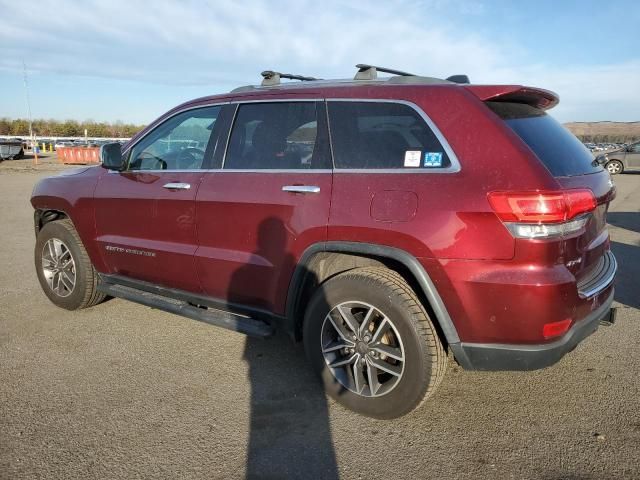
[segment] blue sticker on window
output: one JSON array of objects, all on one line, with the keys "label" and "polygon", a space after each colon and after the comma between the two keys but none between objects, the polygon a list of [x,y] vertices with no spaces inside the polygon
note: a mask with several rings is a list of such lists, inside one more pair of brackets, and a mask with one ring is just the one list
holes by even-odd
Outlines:
[{"label": "blue sticker on window", "polygon": [[424,156],[424,160],[423,167],[442,167],[442,156],[443,156],[442,152],[426,152]]}]

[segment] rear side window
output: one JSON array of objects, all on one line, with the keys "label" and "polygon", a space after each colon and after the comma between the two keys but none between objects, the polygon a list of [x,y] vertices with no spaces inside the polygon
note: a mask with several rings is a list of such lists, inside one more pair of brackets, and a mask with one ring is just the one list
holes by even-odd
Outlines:
[{"label": "rear side window", "polygon": [[249,103],[239,105],[233,126],[224,165],[224,169],[281,169],[290,170],[320,168],[327,168],[327,157],[322,153],[322,148],[316,148],[318,137],[317,102],[280,102],[278,103]]},{"label": "rear side window", "polygon": [[413,108],[405,104],[386,102],[370,102],[328,101],[328,107],[330,127],[335,167],[339,169],[367,169],[444,168],[451,166],[451,161],[443,147],[425,121]]},{"label": "rear side window", "polygon": [[601,171],[602,167],[597,163],[591,153],[575,136],[542,110],[525,104],[505,102],[486,102],[489,108],[497,114],[529,147],[552,174],[557,177],[582,175]]}]

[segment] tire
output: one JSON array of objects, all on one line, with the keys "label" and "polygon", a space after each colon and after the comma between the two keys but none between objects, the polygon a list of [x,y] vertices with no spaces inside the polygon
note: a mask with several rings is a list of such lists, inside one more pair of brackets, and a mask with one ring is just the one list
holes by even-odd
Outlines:
[{"label": "tire", "polygon": [[623,163],[617,160],[611,160],[606,164],[606,168],[608,172],[612,175],[623,173],[624,169]]},{"label": "tire", "polygon": [[21,149],[19,153],[14,156],[13,159],[16,160],[23,159],[24,157],[24,149]]},{"label": "tire", "polygon": [[[328,394],[344,406],[360,414],[380,419],[396,418],[406,414],[421,405],[435,390],[442,380],[446,369],[447,356],[429,316],[412,289],[399,274],[383,267],[363,267],[339,274],[320,285],[308,304],[303,325],[303,340],[306,354],[313,368],[320,376]],[[338,365],[356,357],[355,362],[341,366]],[[348,328],[347,318],[355,328]]]},{"label": "tire", "polygon": [[39,282],[44,292],[51,302],[60,307],[69,310],[75,310],[85,308],[99,303],[104,300],[105,295],[97,291],[98,277],[79,236],[70,220],[65,219],[46,223],[37,236],[34,254],[35,266]]}]

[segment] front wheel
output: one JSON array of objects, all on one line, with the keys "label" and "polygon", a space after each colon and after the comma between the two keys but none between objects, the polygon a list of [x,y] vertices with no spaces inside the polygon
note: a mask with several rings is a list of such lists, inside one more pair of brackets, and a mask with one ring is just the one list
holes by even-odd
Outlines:
[{"label": "front wheel", "polygon": [[44,292],[51,302],[60,307],[70,310],[80,309],[97,304],[104,299],[105,295],[97,291],[98,276],[78,235],[71,221],[66,219],[46,223],[38,233],[34,255],[35,265],[39,281]]},{"label": "front wheel", "polygon": [[381,267],[365,267],[345,272],[323,283],[312,297],[306,312],[303,331],[305,351],[313,367],[320,375],[329,395],[348,408],[358,413],[375,418],[388,419],[402,416],[417,407],[429,397],[441,381],[445,373],[447,357],[428,314],[411,288],[398,273]]}]

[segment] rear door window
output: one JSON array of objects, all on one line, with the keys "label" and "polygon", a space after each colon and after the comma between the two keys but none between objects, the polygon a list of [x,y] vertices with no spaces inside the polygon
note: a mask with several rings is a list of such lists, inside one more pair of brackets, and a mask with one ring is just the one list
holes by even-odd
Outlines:
[{"label": "rear door window", "polygon": [[330,160],[320,139],[317,102],[299,102],[249,103],[239,105],[233,126],[224,164],[224,169],[252,170],[256,169],[283,170],[320,169],[330,168]]},{"label": "rear door window", "polygon": [[431,168],[445,168],[451,166],[451,160],[436,136],[418,112],[410,106],[402,103],[383,102],[329,101],[328,106],[331,138],[335,165],[336,169],[395,169],[418,168],[427,170]]},{"label": "rear door window", "polygon": [[602,166],[595,162],[592,153],[570,132],[544,111],[525,104],[506,102],[486,102],[487,106],[503,120],[527,145],[552,174],[557,177],[572,176],[594,173],[602,170]]}]

